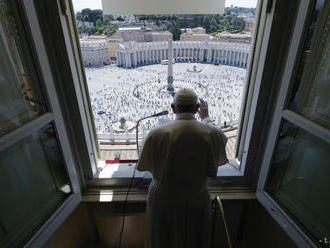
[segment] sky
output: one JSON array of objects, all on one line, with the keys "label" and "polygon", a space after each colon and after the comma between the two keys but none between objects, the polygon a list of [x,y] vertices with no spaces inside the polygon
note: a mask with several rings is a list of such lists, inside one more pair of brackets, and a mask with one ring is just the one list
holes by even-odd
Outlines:
[{"label": "sky", "polygon": [[[102,9],[102,7],[101,0],[72,0],[75,12],[76,11],[80,11],[80,10],[85,8],[96,9]],[[228,7],[232,5],[234,6],[243,7],[256,7],[257,0],[225,0],[225,6]]]}]

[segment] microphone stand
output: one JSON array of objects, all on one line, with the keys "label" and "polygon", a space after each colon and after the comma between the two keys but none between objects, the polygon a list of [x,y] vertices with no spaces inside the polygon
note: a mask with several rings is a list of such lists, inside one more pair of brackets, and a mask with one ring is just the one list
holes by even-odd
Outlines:
[{"label": "microphone stand", "polygon": [[140,119],[136,122],[136,140],[137,154],[139,158],[140,152],[139,152],[138,137],[138,133],[139,125],[141,121],[149,118],[151,118],[154,116],[147,116],[149,117],[144,117]]},{"label": "microphone stand", "polygon": [[[126,194],[124,203],[123,216],[122,225],[119,240],[119,248],[121,248],[121,246],[123,234],[125,222],[126,212],[126,207],[129,193],[133,183],[135,176],[137,163],[134,167],[134,169],[132,177],[128,188]],[[136,122],[136,137],[137,155],[139,159],[140,151],[139,153],[138,138],[138,128],[141,121],[143,120],[168,114],[168,111],[164,111],[150,116],[144,117],[140,119]]]}]

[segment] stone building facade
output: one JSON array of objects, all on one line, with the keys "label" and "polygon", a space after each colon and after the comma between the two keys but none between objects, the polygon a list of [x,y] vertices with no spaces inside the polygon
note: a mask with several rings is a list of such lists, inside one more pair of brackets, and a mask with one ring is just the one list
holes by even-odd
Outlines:
[{"label": "stone building facade", "polygon": [[[229,43],[205,41],[173,41],[173,57],[176,62],[189,62],[208,63],[229,65],[246,68],[248,64],[250,50],[249,45],[236,43]],[[168,52],[168,42],[156,42],[138,43],[132,42],[130,43],[117,44],[116,53],[118,66],[126,68],[131,68],[144,65],[160,63],[163,60],[168,60],[169,53]]]},{"label": "stone building facade", "polygon": [[80,39],[81,52],[84,66],[86,67],[99,66],[105,65],[110,63],[110,55],[109,46],[107,41],[102,39]]},{"label": "stone building facade", "polygon": [[168,31],[160,32],[153,32],[150,28],[142,27],[122,27],[124,28],[119,28],[117,32],[110,37],[113,39],[120,39],[124,41],[125,42],[133,42],[131,41],[140,42],[163,41],[167,41],[168,39],[172,39],[173,35],[169,32]]},{"label": "stone building facade", "polygon": [[210,36],[206,33],[206,30],[202,27],[198,27],[194,28],[189,28],[181,29],[180,41],[208,41],[210,40]]}]

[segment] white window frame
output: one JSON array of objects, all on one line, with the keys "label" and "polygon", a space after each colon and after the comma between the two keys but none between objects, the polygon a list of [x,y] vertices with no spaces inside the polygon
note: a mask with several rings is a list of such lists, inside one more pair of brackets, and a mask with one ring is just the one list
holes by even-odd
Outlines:
[{"label": "white window frame", "polygon": [[15,2],[19,7],[20,18],[24,24],[24,30],[26,30],[27,38],[31,45],[38,49],[31,49],[32,54],[36,55],[35,60],[38,68],[37,69],[41,76],[41,83],[44,87],[45,96],[49,105],[49,110],[44,114],[1,137],[0,142],[0,151],[18,142],[28,136],[33,132],[39,130],[46,125],[52,123],[56,130],[56,135],[59,147],[62,153],[70,182],[71,186],[71,191],[70,195],[52,215],[48,219],[26,244],[24,247],[41,247],[52,235],[78,205],[81,201],[81,192],[74,161],[64,122],[57,95],[47,56],[35,10],[35,5],[33,0],[24,0]]},{"label": "white window frame", "polygon": [[[269,101],[268,97],[261,95],[260,91],[261,87],[265,85],[264,78],[265,73],[274,75],[274,68],[269,66],[265,66],[266,61],[272,60],[269,56],[269,44],[272,38],[272,28],[274,17],[274,11],[272,11],[275,1],[271,0],[260,0],[258,4],[260,12],[256,18],[261,24],[255,34],[257,41],[254,46],[254,56],[250,58],[252,64],[248,70],[247,78],[251,82],[245,90],[247,94],[246,98],[243,103],[246,114],[242,120],[244,127],[240,133],[240,137],[245,139],[240,144],[240,148],[242,152],[242,159],[240,171],[235,170],[235,174],[230,174],[227,170],[227,176],[220,176],[215,180],[211,180],[211,186],[244,186],[251,187],[256,186],[258,170],[260,163],[255,161],[256,154],[264,147],[256,147],[262,137],[260,137],[252,134],[261,127],[256,124],[256,120],[263,120],[265,114],[258,112],[258,106],[265,102]],[[90,144],[91,149],[89,150],[93,157],[90,161],[96,160],[97,149],[93,142],[96,142],[95,135],[92,129],[93,124],[88,97],[84,92],[87,90],[86,79],[82,69],[83,64],[81,56],[79,52],[78,38],[76,30],[72,4],[70,0],[58,0],[58,11],[61,12],[60,17],[61,24],[66,46],[66,52],[68,55],[75,85],[76,85],[74,94],[81,99],[79,108],[82,108],[80,114],[85,123],[82,133],[84,133],[86,138]],[[115,187],[127,187],[131,178],[96,179],[92,177],[97,173],[96,167],[96,163],[91,163],[83,168],[84,178],[84,184],[88,187],[108,186]],[[138,184],[146,184],[151,178],[146,174],[146,178],[137,178],[133,181]],[[265,124],[261,131],[264,132],[268,128]],[[249,146],[253,140],[254,146]],[[276,56],[272,53],[271,56]]]},{"label": "white window frame", "polygon": [[276,102],[276,108],[273,115],[273,119],[270,131],[268,135],[266,148],[263,157],[261,170],[256,193],[257,198],[270,214],[299,247],[317,247],[316,245],[297,223],[283,210],[266,191],[266,183],[269,172],[270,174],[271,163],[282,121],[287,121],[329,143],[330,143],[330,131],[327,129],[288,109],[287,106],[290,95],[290,90],[296,75],[300,56],[305,40],[307,26],[310,15],[313,10],[313,0],[306,0],[304,1],[300,1],[298,13],[289,51],[284,73],[280,82],[280,92]]},{"label": "white window frame", "polygon": [[[241,150],[247,151],[250,143],[252,129],[255,115],[257,98],[253,98],[252,95],[258,95],[261,81],[261,77],[257,78],[257,71],[264,68],[260,67],[265,58],[266,57],[261,55],[262,44],[269,41],[264,38],[266,26],[265,24],[267,15],[267,10],[272,1],[265,1],[259,0],[257,8],[258,11],[257,16],[258,24],[256,27],[257,33],[256,31],[253,38],[257,41],[252,48],[252,53],[256,56],[251,56],[248,70],[247,71],[247,78],[248,78],[244,92],[246,92],[246,99],[243,98],[241,116],[246,111],[248,111],[244,118],[241,122],[245,124],[243,131],[240,131],[240,136],[247,139],[242,139],[241,146]],[[249,180],[245,168],[255,166],[251,165],[245,166],[248,156],[247,152],[243,152],[241,165],[239,170],[233,169],[231,170],[227,168],[220,168],[220,173],[226,176],[220,176],[215,180],[210,180],[212,181],[211,185],[216,185],[220,183],[222,185],[247,185]],[[91,178],[85,183],[90,186],[106,186],[127,185],[130,178],[93,179],[92,179]],[[73,29],[72,25],[74,17],[71,13],[66,13],[69,17],[62,20],[64,35],[65,36],[75,40],[76,45],[78,41],[77,34],[72,34],[67,26],[67,25],[71,25],[70,29]],[[82,63],[81,56],[79,53],[80,48],[78,48],[76,53],[72,54],[76,56],[76,61],[81,67]],[[72,10],[72,5],[71,1],[65,1],[66,9]],[[146,174],[147,182],[151,178]],[[140,181],[144,178],[137,178],[136,180]],[[84,76],[80,80],[86,80]],[[78,73],[83,74],[80,69]],[[248,118],[248,116],[252,116],[252,118]],[[68,50],[73,49],[68,47]],[[81,91],[80,94],[84,94]]]}]

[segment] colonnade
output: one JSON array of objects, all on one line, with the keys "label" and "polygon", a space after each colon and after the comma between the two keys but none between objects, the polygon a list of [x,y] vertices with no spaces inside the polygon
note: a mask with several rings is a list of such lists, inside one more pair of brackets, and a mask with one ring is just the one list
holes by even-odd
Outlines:
[{"label": "colonnade", "polygon": [[[230,65],[245,68],[247,67],[250,50],[248,44],[232,43],[201,41],[194,42],[194,41],[186,42],[188,41],[175,41],[173,44],[173,57],[176,62],[189,62],[208,63]],[[121,67],[128,68],[151,64],[161,63],[162,60],[168,60],[168,42],[147,42],[145,43],[130,43],[118,44],[116,49],[117,65]]]}]

